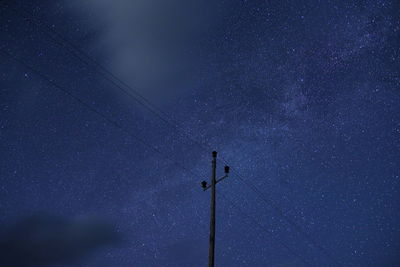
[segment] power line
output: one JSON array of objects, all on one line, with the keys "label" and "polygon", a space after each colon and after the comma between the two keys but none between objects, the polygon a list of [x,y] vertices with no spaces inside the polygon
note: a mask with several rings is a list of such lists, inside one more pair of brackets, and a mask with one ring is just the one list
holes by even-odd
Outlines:
[{"label": "power line", "polygon": [[[0,49],[0,52],[22,65],[33,73],[64,93],[97,115],[101,117],[115,127],[119,129],[129,135],[154,151],[166,157],[166,155],[156,148],[145,141],[141,138],[127,130],[122,126],[113,120],[109,118],[78,97],[73,94],[36,69],[28,65],[24,62],[3,49]],[[230,202],[235,208],[253,221],[258,226],[263,230],[265,230],[263,226],[259,223],[251,216],[242,212],[240,208],[232,202],[228,200],[225,196],[223,196],[226,200]],[[289,251],[302,260],[307,266],[312,266],[307,262],[298,254],[285,244],[282,242],[278,242],[283,246]],[[171,161],[186,171],[190,171],[193,175],[194,173],[181,164],[172,160],[168,157],[166,158]],[[269,232],[266,233],[270,234]]]},{"label": "power line", "polygon": [[[99,72],[103,77],[126,94],[134,99],[155,115],[160,119],[169,125],[177,129],[177,133],[183,134],[195,143],[208,149],[213,149],[207,142],[202,142],[195,139],[189,134],[181,128],[178,125],[169,115],[151,103],[151,101],[146,98],[99,63],[93,59],[81,49],[67,39],[63,37],[52,28],[43,23],[40,19],[33,18],[35,26],[44,26],[49,31],[63,41],[59,41],[50,34],[45,34],[59,45],[66,48],[79,60],[90,66],[90,62],[103,72],[103,74]],[[246,182],[242,175],[236,170],[232,168],[238,175],[240,181],[246,186],[247,186],[254,192],[267,204],[271,205],[278,214],[289,223],[289,224],[306,238],[308,242],[321,251],[337,265],[342,266],[325,248],[321,246],[306,232],[297,224],[288,217],[277,204],[274,203],[270,200],[265,199],[262,193],[249,181]],[[21,15],[16,9],[11,8],[16,14]],[[227,165],[229,163],[223,158],[221,158]],[[109,78],[111,77],[120,83],[120,84]],[[79,55],[83,55],[87,60],[84,59]],[[27,12],[23,11],[28,17]],[[73,48],[69,50],[68,46]],[[110,76],[110,77],[104,75],[104,73]],[[171,123],[172,120],[176,124]],[[129,91],[124,88],[125,86]]]},{"label": "power line", "polygon": [[106,121],[115,127],[119,129],[140,142],[154,151],[165,157],[173,163],[194,175],[198,175],[192,171],[188,169],[180,163],[175,161],[168,156],[163,153],[157,148],[147,142],[135,134],[130,131],[126,129],[121,125],[115,121],[111,119],[75,95],[63,87],[58,84],[50,78],[42,73],[38,70],[27,64],[10,53],[3,48],[1,48],[0,51],[3,55],[7,56],[22,65],[27,69],[50,84],[82,105],[97,115],[101,117]]},{"label": "power line", "polygon": [[[254,217],[246,213],[237,205],[232,201],[227,198],[224,194],[220,193],[220,194],[226,201],[230,203],[230,205],[234,207],[236,211],[237,211],[249,219],[257,226],[262,230],[275,239],[270,232],[266,230],[264,226],[255,219],[254,218]],[[307,266],[313,266],[304,258],[298,253],[292,249],[287,245],[281,241],[276,241],[295,256],[302,260],[303,263]]]},{"label": "power line", "polygon": [[[328,258],[338,266],[342,266],[342,264],[337,261],[325,248],[320,245],[306,232],[297,224],[288,217],[282,210],[279,206],[272,201],[264,197],[263,193],[261,193],[259,189],[250,182],[248,181],[246,182],[242,175],[236,170],[232,167],[232,170],[236,171],[236,173],[239,179],[243,184],[248,186],[251,190],[257,194],[262,201],[269,205],[284,219],[298,232],[304,236],[308,242],[316,248],[323,252]],[[223,159],[221,160],[226,163],[228,163]]]},{"label": "power line", "polygon": [[[207,146],[211,149],[209,145],[201,142],[193,138],[179,127],[177,121],[173,119],[164,111],[156,106],[149,100],[132,87],[118,77],[76,45],[64,37],[52,28],[45,24],[39,19],[32,17],[25,11],[16,9],[11,7],[11,9],[14,13],[38,27],[45,27],[50,34],[43,31],[43,33],[60,46],[65,48],[76,58],[88,66],[93,66],[97,69],[99,74],[108,81],[128,96],[143,106],[161,120],[167,124],[178,130],[178,134],[183,134],[193,142],[201,146]],[[57,40],[54,36],[60,39],[61,41]],[[25,16],[30,17],[28,19],[23,16]]]}]

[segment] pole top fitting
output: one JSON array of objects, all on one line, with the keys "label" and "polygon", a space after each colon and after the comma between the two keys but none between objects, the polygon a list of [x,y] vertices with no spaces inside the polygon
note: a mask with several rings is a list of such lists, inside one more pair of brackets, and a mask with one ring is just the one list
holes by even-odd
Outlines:
[{"label": "pole top fitting", "polygon": [[230,167],[229,166],[225,166],[224,169],[225,173],[228,174],[230,170]]},{"label": "pole top fitting", "polygon": [[215,151],[214,152],[213,150],[212,155],[215,159],[217,156],[217,152]]}]

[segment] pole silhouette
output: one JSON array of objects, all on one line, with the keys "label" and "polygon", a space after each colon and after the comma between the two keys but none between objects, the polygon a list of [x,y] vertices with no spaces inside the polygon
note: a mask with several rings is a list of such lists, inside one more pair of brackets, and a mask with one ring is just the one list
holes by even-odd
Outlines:
[{"label": "pole silhouette", "polygon": [[208,263],[209,261],[208,267],[214,267],[215,261],[215,241],[216,219],[216,184],[222,180],[228,177],[229,170],[229,166],[225,166],[225,175],[217,180],[216,177],[217,154],[218,152],[214,151],[212,153],[212,166],[211,185],[207,186],[207,182],[203,181],[201,184],[204,191],[211,188],[211,195],[210,210],[211,208],[210,217],[210,225],[209,248],[209,256]]},{"label": "pole silhouette", "polygon": [[215,257],[215,228],[216,220],[215,216],[216,210],[216,198],[215,200],[216,194],[216,160],[217,152],[213,150],[212,157],[212,167],[211,188],[211,201],[210,205],[211,209],[210,222],[210,232],[209,243],[210,241],[209,248],[209,265],[210,267],[214,267]]}]

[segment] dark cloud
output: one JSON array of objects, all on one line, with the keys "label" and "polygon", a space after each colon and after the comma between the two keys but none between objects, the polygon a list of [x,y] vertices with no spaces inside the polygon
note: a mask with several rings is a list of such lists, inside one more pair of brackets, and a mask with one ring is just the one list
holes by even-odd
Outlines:
[{"label": "dark cloud", "polygon": [[5,233],[2,234],[0,244],[0,265],[12,267],[35,266],[51,266],[58,263],[67,263],[79,259],[91,251],[99,247],[106,245],[115,244],[119,239],[114,228],[110,225],[96,219],[90,218],[78,218],[70,219],[45,215],[36,215],[20,221],[14,225],[7,227]]}]

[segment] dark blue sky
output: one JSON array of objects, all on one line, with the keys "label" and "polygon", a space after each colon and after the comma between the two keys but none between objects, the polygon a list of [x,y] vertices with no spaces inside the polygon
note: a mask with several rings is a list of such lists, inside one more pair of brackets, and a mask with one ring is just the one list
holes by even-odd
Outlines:
[{"label": "dark blue sky", "polygon": [[[0,24],[0,224],[9,225],[37,213],[69,219],[84,216],[94,216],[108,221],[122,236],[120,244],[106,246],[78,260],[49,266],[207,266],[209,218],[209,193],[201,190],[200,181],[209,179],[212,149],[219,151],[218,171],[222,174],[225,159],[233,169],[230,178],[218,185],[216,266],[400,266],[400,18],[398,1],[177,1],[104,0],[76,1],[52,1],[1,1]],[[136,101],[137,92],[153,104]],[[109,71],[100,68],[92,59]]]}]

